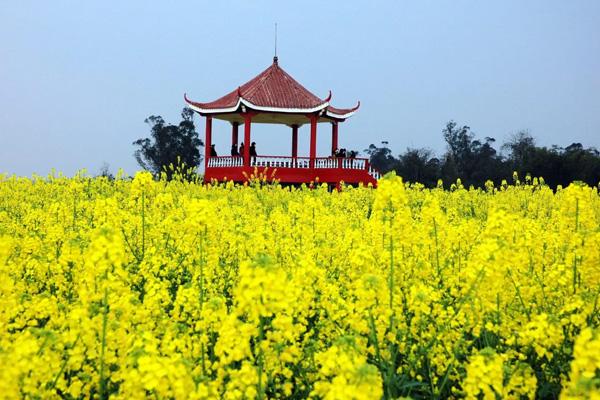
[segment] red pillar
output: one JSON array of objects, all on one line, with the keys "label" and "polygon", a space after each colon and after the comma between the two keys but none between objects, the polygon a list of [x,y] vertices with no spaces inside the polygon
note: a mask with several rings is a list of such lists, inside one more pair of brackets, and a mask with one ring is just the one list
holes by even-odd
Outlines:
[{"label": "red pillar", "polygon": [[316,115],[311,115],[310,118],[311,129],[310,144],[310,168],[314,168],[316,155],[316,151],[317,129],[317,124],[318,116]]},{"label": "red pillar", "polygon": [[238,131],[239,123],[237,122],[232,122],[232,145],[238,146]]},{"label": "red pillar", "polygon": [[296,158],[297,156],[298,136],[298,125],[292,125],[292,157]]},{"label": "red pillar", "polygon": [[205,139],[205,169],[206,169],[208,165],[208,161],[210,157],[211,152],[212,138],[212,117],[208,116],[206,118]]},{"label": "red pillar", "polygon": [[331,155],[333,156],[337,148],[338,150],[338,125],[337,121],[333,121],[335,122],[332,122],[332,144]]},{"label": "red pillar", "polygon": [[244,152],[243,156],[244,160],[244,166],[249,167],[250,165],[250,159],[249,150],[251,142],[251,119],[252,117],[249,113],[244,115],[245,120],[244,124]]}]

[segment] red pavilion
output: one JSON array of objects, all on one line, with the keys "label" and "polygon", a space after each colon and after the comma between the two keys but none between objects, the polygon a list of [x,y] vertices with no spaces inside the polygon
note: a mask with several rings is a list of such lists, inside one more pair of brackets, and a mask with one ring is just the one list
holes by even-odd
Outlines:
[{"label": "red pavilion", "polygon": [[[330,105],[331,91],[326,99],[321,99],[306,89],[279,66],[277,57],[274,57],[272,65],[248,82],[215,101],[204,103],[191,101],[184,95],[185,101],[190,108],[206,118],[205,156],[205,181],[215,180],[220,181],[231,180],[242,183],[257,169],[269,177],[273,176],[282,183],[289,184],[309,183],[318,181],[336,185],[342,181],[349,184],[376,184],[380,174],[370,166],[369,159],[335,155],[338,145],[338,125],[354,114],[360,106],[360,101],[354,108],[342,109]],[[251,128],[253,123],[281,124],[291,127],[291,156],[251,155],[250,145],[252,141]],[[232,147],[238,148],[238,127],[244,125],[243,150],[242,154],[231,156],[211,156],[212,132],[212,118],[229,121],[232,127]],[[331,125],[331,149],[325,157],[317,155],[317,123],[327,123]],[[305,124],[310,124],[310,146],[309,157],[298,157],[298,128]]]}]

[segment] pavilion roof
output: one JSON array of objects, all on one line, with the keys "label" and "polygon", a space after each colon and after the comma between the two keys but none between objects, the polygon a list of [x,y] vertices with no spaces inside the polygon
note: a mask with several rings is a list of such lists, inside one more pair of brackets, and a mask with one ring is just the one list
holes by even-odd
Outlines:
[{"label": "pavilion roof", "polygon": [[360,103],[355,108],[341,109],[330,106],[331,93],[324,99],[319,98],[304,87],[279,66],[276,56],[272,64],[257,76],[241,86],[225,95],[211,102],[203,103],[191,101],[184,95],[186,103],[194,110],[202,114],[212,115],[238,112],[243,106],[256,111],[280,113],[290,113],[297,114],[323,111],[322,115],[335,119],[344,119],[349,117],[357,110]]}]

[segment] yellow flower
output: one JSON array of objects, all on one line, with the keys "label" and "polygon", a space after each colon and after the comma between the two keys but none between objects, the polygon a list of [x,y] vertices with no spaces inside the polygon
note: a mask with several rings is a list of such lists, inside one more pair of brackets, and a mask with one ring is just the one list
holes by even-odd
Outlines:
[{"label": "yellow flower", "polygon": [[459,179],[445,192],[441,183],[433,190],[391,174],[380,180],[378,188],[345,186],[342,191],[328,192],[326,185],[292,188],[270,183],[273,171],[256,171],[250,185],[188,182],[180,176],[168,182],[141,171],[132,178],[90,178],[83,170],[71,179],[55,172],[46,177],[0,176],[0,391],[7,398],[109,397],[117,399],[142,398],[381,398],[423,397],[514,398],[554,397],[589,398],[599,397],[598,288],[600,284],[600,198],[597,187],[570,185],[553,193],[539,178],[514,179],[515,185],[486,183],[486,189],[465,188]]}]

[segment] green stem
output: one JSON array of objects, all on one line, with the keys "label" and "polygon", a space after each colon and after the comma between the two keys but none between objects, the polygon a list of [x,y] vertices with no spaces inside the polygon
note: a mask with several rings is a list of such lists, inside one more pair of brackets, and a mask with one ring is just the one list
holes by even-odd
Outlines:
[{"label": "green stem", "polygon": [[263,400],[264,396],[262,384],[263,366],[263,355],[261,346],[264,336],[263,320],[262,317],[259,317],[260,320],[259,325],[259,336],[257,345],[258,345],[258,371],[257,394],[257,400]]},{"label": "green stem", "polygon": [[[204,242],[206,235],[206,226],[205,228],[205,232],[200,242],[200,283],[199,281],[200,289],[200,308],[201,314],[203,310],[204,296],[204,265],[205,261],[204,256]],[[205,353],[205,348],[203,342],[201,345],[201,360],[202,370],[203,376],[206,376]]]},{"label": "green stem", "polygon": [[205,225],[205,230],[204,235],[201,240],[200,259],[200,303],[201,309],[202,311],[204,300],[204,265],[206,261],[205,259],[204,244],[205,239],[207,235],[207,229]]},{"label": "green stem", "polygon": [[576,207],[575,224],[575,230],[578,231],[579,229],[579,199],[576,199]]},{"label": "green stem", "polygon": [[[67,352],[65,352],[66,356],[58,372],[55,376],[52,383],[48,389],[51,390],[55,388],[58,381],[65,369],[69,359],[69,356]],[[67,347],[67,349],[71,349],[75,347],[80,339],[80,335],[78,334],[76,338],[76,339],[71,346]]]},{"label": "green stem", "polygon": [[440,267],[439,252],[439,245],[438,236],[437,223],[434,217],[433,219],[434,235],[435,241],[436,261],[436,266],[438,274],[438,279],[441,281],[438,283],[443,283],[443,281]]},{"label": "green stem", "polygon": [[142,193],[142,258],[144,258],[145,254],[145,189]]},{"label": "green stem", "polygon": [[572,280],[573,288],[573,294],[576,294],[577,284],[577,255],[574,255],[573,264],[573,270],[572,272],[573,276]]},{"label": "green stem", "polygon": [[106,381],[104,369],[105,369],[105,364],[104,360],[106,345],[106,335],[108,315],[108,308],[107,289],[105,288],[103,303],[104,307],[103,314],[102,326],[101,343],[100,368],[100,399],[108,399],[108,394],[106,391]]},{"label": "green stem", "polygon": [[394,297],[394,283],[395,285],[394,278],[394,248],[393,235],[390,235],[390,260],[389,283],[389,306],[391,315],[390,316],[390,332],[392,332],[394,328],[394,311],[393,307]]},{"label": "green stem", "polygon": [[371,338],[373,345],[375,349],[375,356],[378,363],[379,364],[381,364],[381,354],[376,330],[375,323],[371,310],[369,310],[368,317],[369,326],[370,330]]},{"label": "green stem", "polygon": [[525,304],[525,303],[521,295],[520,289],[516,282],[515,281],[510,271],[509,271],[508,275],[511,280],[516,291],[517,298],[518,298],[527,316],[527,320],[529,321],[531,320],[531,316],[530,311]]},{"label": "green stem", "polygon": [[72,228],[74,232],[76,229],[76,199],[77,201],[76,195],[74,195],[73,200],[73,211]]}]

